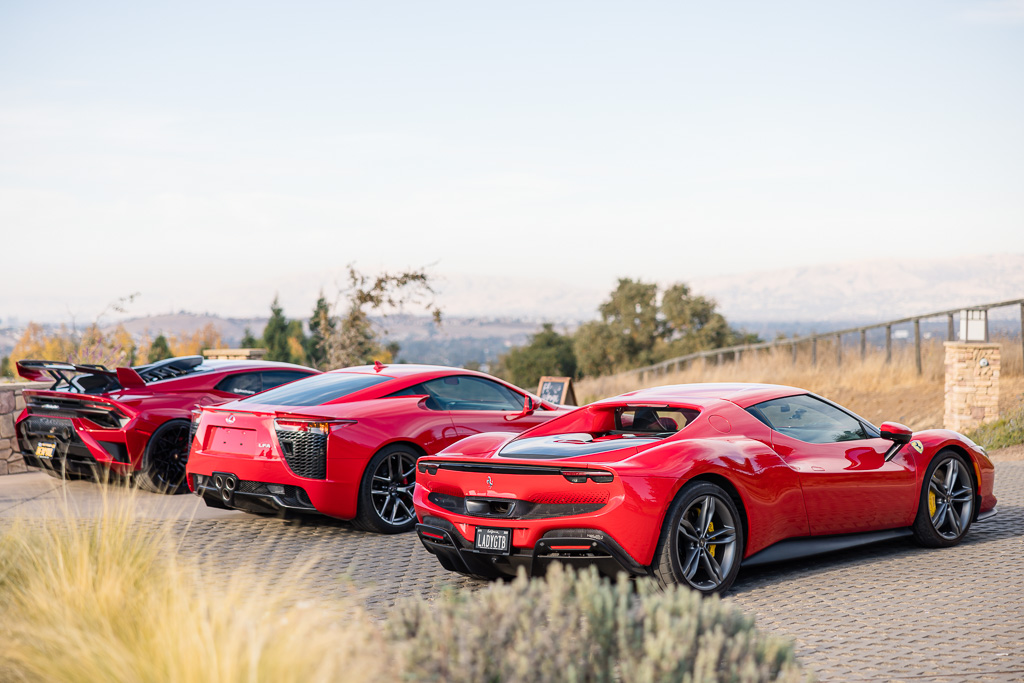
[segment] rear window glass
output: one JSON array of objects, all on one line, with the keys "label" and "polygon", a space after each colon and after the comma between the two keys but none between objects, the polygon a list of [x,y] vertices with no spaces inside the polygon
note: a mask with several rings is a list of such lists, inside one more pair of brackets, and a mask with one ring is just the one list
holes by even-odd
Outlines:
[{"label": "rear window glass", "polygon": [[215,388],[220,391],[247,396],[259,393],[262,389],[261,377],[259,372],[248,372],[231,375],[225,378],[218,383]]},{"label": "rear window glass", "polygon": [[697,416],[698,411],[688,409],[672,408],[636,407],[624,407],[616,409],[615,415],[616,431],[635,433],[649,433],[656,434],[675,433],[682,429]]},{"label": "rear window glass", "polygon": [[292,406],[310,406],[324,404],[372,386],[389,381],[393,378],[383,376],[352,373],[326,373],[298,380],[242,400],[260,404]]}]

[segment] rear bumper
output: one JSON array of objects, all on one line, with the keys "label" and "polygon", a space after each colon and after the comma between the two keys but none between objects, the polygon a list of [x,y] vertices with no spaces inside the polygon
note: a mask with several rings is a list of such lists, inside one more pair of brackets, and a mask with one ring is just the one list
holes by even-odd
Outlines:
[{"label": "rear bumper", "polygon": [[598,529],[580,528],[553,529],[545,533],[532,548],[512,548],[509,555],[497,555],[474,550],[449,521],[428,515],[416,528],[418,536],[425,549],[435,555],[447,570],[493,578],[504,576],[515,576],[521,566],[529,576],[543,575],[549,565],[556,562],[577,567],[594,566],[604,575],[614,576],[621,572],[636,576],[649,576],[649,569],[636,562],[613,537]]},{"label": "rear bumper", "polygon": [[[134,469],[129,456],[126,431],[119,429],[86,429],[80,419],[26,414],[17,421],[15,430],[18,445],[27,465],[80,475],[91,474],[101,467],[122,475],[130,474]],[[54,444],[51,457],[41,457],[35,454],[40,444]]]},{"label": "rear bumper", "polygon": [[974,521],[979,522],[985,521],[993,517],[997,514],[997,510],[996,506],[978,514]]},{"label": "rear bumper", "polygon": [[189,476],[189,482],[194,494],[204,499],[208,506],[254,512],[281,512],[289,510],[310,513],[317,512],[305,490],[299,486],[240,480],[233,475],[225,473],[216,473],[211,476],[194,474]]},{"label": "rear bumper", "polygon": [[[328,479],[314,479],[301,477],[293,473],[282,459],[244,457],[207,453],[193,448],[187,466],[187,479],[190,490],[203,497],[209,506],[258,512],[292,510],[321,514],[342,519],[351,519],[356,516],[359,473],[348,472],[352,481],[339,481],[332,477],[332,471],[342,467],[348,470],[357,466],[358,462],[328,460]],[[218,474],[234,476],[242,485],[227,500],[222,491],[217,488],[212,478]],[[296,495],[271,493],[270,486],[283,486],[288,491],[297,490]],[[197,475],[201,478],[198,487],[196,481]]]}]

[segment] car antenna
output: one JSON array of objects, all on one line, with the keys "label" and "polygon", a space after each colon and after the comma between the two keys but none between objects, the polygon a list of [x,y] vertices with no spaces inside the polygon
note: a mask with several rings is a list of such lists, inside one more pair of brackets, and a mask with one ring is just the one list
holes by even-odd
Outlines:
[{"label": "car antenna", "polygon": [[375,372],[379,373],[382,370],[386,368],[387,367],[378,360],[375,360],[374,364],[374,368]]}]

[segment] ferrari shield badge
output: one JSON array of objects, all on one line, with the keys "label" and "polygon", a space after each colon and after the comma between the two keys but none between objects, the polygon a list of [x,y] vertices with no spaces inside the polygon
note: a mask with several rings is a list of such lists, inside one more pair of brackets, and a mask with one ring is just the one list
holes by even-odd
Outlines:
[{"label": "ferrari shield badge", "polygon": [[920,454],[923,453],[923,443],[919,440],[914,440],[910,442],[910,446],[917,452]]}]

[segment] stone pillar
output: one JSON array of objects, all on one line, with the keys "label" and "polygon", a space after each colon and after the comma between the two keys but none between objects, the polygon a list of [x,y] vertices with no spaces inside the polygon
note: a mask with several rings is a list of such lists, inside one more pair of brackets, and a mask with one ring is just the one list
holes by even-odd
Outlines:
[{"label": "stone pillar", "polygon": [[50,383],[44,382],[19,382],[17,383],[0,383],[0,475],[12,474],[23,472],[27,469],[15,436],[15,420],[25,407],[23,389],[49,389]]},{"label": "stone pillar", "polygon": [[945,342],[945,400],[944,427],[959,432],[971,431],[981,425],[998,419],[1000,348],[999,344],[963,342]]}]

